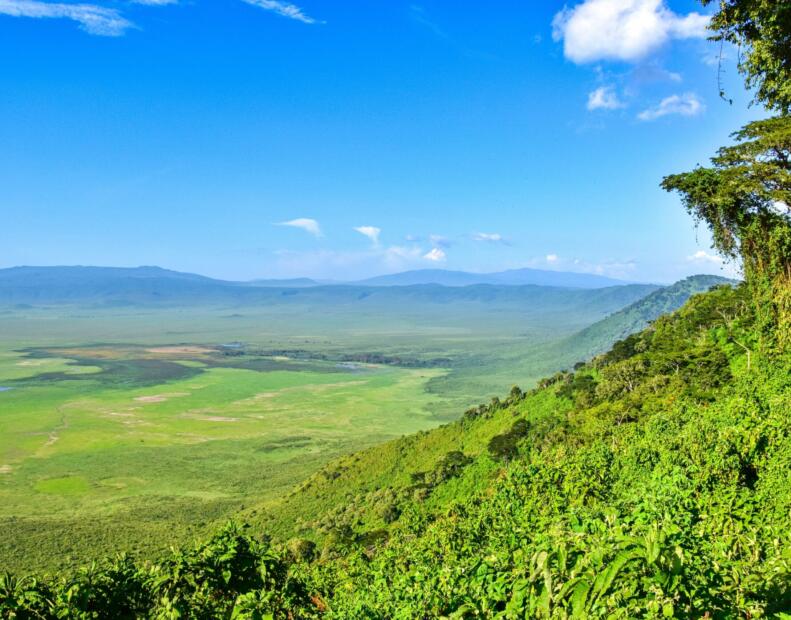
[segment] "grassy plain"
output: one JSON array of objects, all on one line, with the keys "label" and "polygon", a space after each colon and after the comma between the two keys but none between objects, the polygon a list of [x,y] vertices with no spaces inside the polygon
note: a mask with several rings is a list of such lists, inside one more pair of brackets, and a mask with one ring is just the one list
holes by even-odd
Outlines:
[{"label": "grassy plain", "polygon": [[[282,368],[262,371],[239,368],[209,367],[194,359],[183,361],[186,376],[160,385],[102,384],[103,370],[78,365],[76,375],[62,358],[28,360],[24,355],[4,353],[0,369],[4,384],[14,389],[2,393],[2,420],[0,424],[0,556],[4,565],[28,567],[69,565],[76,555],[106,539],[133,543],[137,551],[146,552],[151,535],[178,525],[164,540],[171,541],[242,507],[248,497],[275,497],[327,459],[365,445],[433,426],[436,422],[426,406],[433,397],[423,389],[427,381],[446,371],[433,369],[403,369],[365,365],[340,369],[333,363],[307,365],[281,360],[265,360]],[[131,371],[142,359],[123,360]],[[25,376],[21,371],[55,373]],[[119,356],[129,355],[131,351],[116,349]]]},{"label": "grassy plain", "polygon": [[[514,383],[526,385],[557,368],[560,361],[544,354],[550,343],[603,316],[609,308],[553,314],[527,308],[494,308],[478,303],[445,306],[369,311],[342,307],[231,307],[168,309],[11,308],[0,314],[0,388],[0,421],[0,568],[17,570],[61,570],[121,548],[148,557],[215,527],[216,523],[252,505],[274,502],[332,458],[455,419],[467,406],[504,392]],[[365,363],[371,357],[385,363]]]}]

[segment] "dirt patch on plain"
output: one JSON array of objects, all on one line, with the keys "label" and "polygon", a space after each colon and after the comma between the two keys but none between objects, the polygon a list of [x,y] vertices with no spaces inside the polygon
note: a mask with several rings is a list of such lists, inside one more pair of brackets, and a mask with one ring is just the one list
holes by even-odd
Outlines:
[{"label": "dirt patch on plain", "polygon": [[146,352],[150,353],[168,355],[185,355],[204,354],[213,352],[213,349],[200,346],[187,345],[183,346],[167,346],[155,347],[146,349]]},{"label": "dirt patch on plain", "polygon": [[172,398],[182,397],[187,396],[191,393],[188,392],[176,392],[178,393],[173,393],[152,395],[136,397],[133,400],[137,402],[148,403],[155,403],[164,402]]},{"label": "dirt patch on plain", "polygon": [[79,347],[65,348],[41,349],[40,352],[46,353],[48,357],[77,359],[86,358],[97,360],[114,360],[119,359],[128,354],[128,349],[121,347],[87,347],[83,348]]}]

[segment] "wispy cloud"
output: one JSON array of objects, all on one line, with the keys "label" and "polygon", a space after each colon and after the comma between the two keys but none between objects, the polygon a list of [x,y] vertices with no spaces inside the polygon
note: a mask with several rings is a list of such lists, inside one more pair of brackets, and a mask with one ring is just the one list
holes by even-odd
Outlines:
[{"label": "wispy cloud", "polygon": [[499,233],[495,233],[475,232],[471,238],[475,241],[479,242],[498,243],[505,243],[504,237]]},{"label": "wispy cloud", "polygon": [[722,258],[716,255],[708,253],[702,250],[700,250],[687,257],[687,262],[703,263],[707,263],[720,265],[724,262]]},{"label": "wispy cloud", "polygon": [[411,243],[422,244],[427,244],[432,247],[437,247],[447,249],[454,245],[456,241],[443,235],[433,233],[428,235],[420,235],[412,234],[406,235],[405,240]]},{"label": "wispy cloud", "polygon": [[434,262],[444,262],[447,257],[445,252],[441,249],[437,248],[434,248],[429,251],[423,255],[424,259]]},{"label": "wispy cloud", "polygon": [[688,117],[695,116],[703,112],[705,109],[703,102],[693,93],[686,93],[681,95],[673,95],[664,99],[656,106],[649,108],[638,114],[638,119],[644,121],[651,121],[669,115],[679,115]]},{"label": "wispy cloud", "polygon": [[309,16],[299,7],[290,3],[277,0],[242,0],[246,3],[274,13],[281,16],[308,24],[319,24],[324,22]]},{"label": "wispy cloud", "polygon": [[553,40],[563,42],[565,57],[578,64],[594,62],[602,60],[639,61],[672,39],[702,38],[706,36],[709,17],[695,12],[680,16],[668,8],[664,0],[585,0],[572,8],[565,8],[556,15],[553,21]]},{"label": "wispy cloud", "polygon": [[315,219],[307,218],[297,218],[292,220],[277,223],[278,226],[284,226],[297,228],[301,229],[318,238],[323,236],[319,223]]},{"label": "wispy cloud", "polygon": [[411,19],[416,23],[426,28],[438,37],[442,39],[448,40],[450,39],[449,35],[434,22],[428,15],[427,11],[421,6],[413,4],[409,8],[409,14]]},{"label": "wispy cloud", "polygon": [[697,266],[694,268],[706,271],[715,268],[726,276],[736,278],[742,277],[740,270],[739,265],[728,261],[719,255],[707,252],[703,250],[699,250],[694,253],[686,257],[686,263]]},{"label": "wispy cloud", "polygon": [[602,86],[589,93],[587,104],[586,106],[589,111],[593,111],[602,109],[607,110],[613,110],[623,108],[626,104],[620,100],[613,86]]},{"label": "wispy cloud", "polygon": [[114,9],[91,4],[75,4],[42,2],[37,0],[0,0],[0,14],[16,17],[23,17],[39,19],[48,18],[71,20],[78,23],[80,28],[90,34],[102,36],[121,36],[130,28],[134,27],[134,24],[122,16],[120,12]]},{"label": "wispy cloud", "polygon": [[534,257],[521,266],[558,271],[566,271],[601,275],[613,278],[629,280],[633,279],[639,264],[633,259],[606,258],[602,259],[586,259],[578,257],[565,257],[557,253],[550,253],[546,255]]},{"label": "wispy cloud", "polygon": [[361,226],[353,228],[355,231],[369,238],[374,245],[378,245],[379,241],[379,237],[381,232],[380,228],[373,226]]},{"label": "wispy cloud", "polygon": [[319,249],[308,251],[278,250],[273,253],[274,262],[268,264],[272,274],[278,277],[300,277],[304,276],[334,279],[353,279],[401,271],[425,266],[427,259],[423,257],[427,251],[418,245],[407,244],[383,247],[375,245],[363,251],[346,250]]}]

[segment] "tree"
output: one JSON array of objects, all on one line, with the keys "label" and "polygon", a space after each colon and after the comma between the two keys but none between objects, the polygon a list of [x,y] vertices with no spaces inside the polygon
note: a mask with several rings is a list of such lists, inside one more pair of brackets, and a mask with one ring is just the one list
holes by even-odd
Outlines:
[{"label": "tree", "polygon": [[781,349],[791,345],[791,213],[791,116],[783,115],[749,124],[734,134],[736,145],[721,148],[712,161],[712,167],[698,167],[694,171],[665,177],[661,185],[665,190],[679,192],[686,208],[699,221],[705,222],[712,232],[714,247],[726,257],[740,261],[747,281],[753,290],[762,331],[769,337],[777,332]]},{"label": "tree", "polygon": [[[709,28],[715,32],[713,40],[732,43],[740,48],[739,70],[744,76],[748,88],[756,87],[755,101],[762,103],[769,109],[785,114],[791,112],[791,4],[786,0],[718,0],[720,7],[713,17]],[[714,0],[701,0],[704,5],[710,5]]]},{"label": "tree", "polygon": [[[713,167],[698,167],[694,171],[665,177],[661,185],[665,190],[679,192],[688,211],[699,221],[705,222],[712,231],[715,248],[728,258],[739,260],[754,297],[760,335],[766,351],[791,349],[791,115],[791,3],[784,0],[719,0],[719,9],[713,16],[709,27],[714,33],[712,40],[732,43],[740,47],[739,69],[748,88],[756,88],[754,100],[781,114],[776,117],[750,123],[734,134],[737,144],[721,148],[712,161]],[[710,5],[714,0],[701,0],[703,5]]]}]

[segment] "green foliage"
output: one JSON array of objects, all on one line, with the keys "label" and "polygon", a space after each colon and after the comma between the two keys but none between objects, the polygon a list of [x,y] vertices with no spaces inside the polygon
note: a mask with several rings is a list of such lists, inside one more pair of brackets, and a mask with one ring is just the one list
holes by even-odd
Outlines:
[{"label": "green foliage", "polygon": [[777,344],[782,351],[791,344],[791,219],[791,116],[779,116],[749,124],[734,134],[738,144],[722,148],[712,160],[713,168],[700,167],[691,172],[667,176],[662,183],[663,189],[679,192],[688,211],[699,221],[705,222],[712,232],[714,245],[724,256],[741,261],[747,281],[753,289],[752,294],[760,320],[758,329],[763,334],[766,348],[772,348]]},{"label": "green foliage", "polygon": [[755,99],[771,109],[786,113],[791,112],[791,5],[783,0],[701,0],[705,6],[717,1],[720,9],[714,14],[709,28],[715,32],[713,40],[732,43],[740,48],[739,70],[744,76],[748,88],[756,87]]},{"label": "green foliage", "polygon": [[[776,207],[776,203],[791,204],[791,169],[788,164],[791,153],[791,117],[781,116],[753,122],[734,134],[738,144],[720,148],[718,155],[712,158],[713,168],[699,168],[692,172],[668,176],[662,183],[663,189],[679,192],[689,212],[711,228],[716,248],[728,257],[742,259],[747,276],[759,274],[770,269],[777,260],[787,261],[789,249],[786,245],[775,249],[769,241],[788,227],[788,216]],[[781,261],[774,269],[784,266]]]},{"label": "green foliage", "polygon": [[[712,275],[695,275],[658,290],[599,321],[585,328],[571,338],[554,346],[568,355],[573,355],[575,359],[586,359],[605,352],[611,348],[614,342],[626,339],[630,335],[643,330],[662,315],[676,311],[694,294],[705,292],[718,285],[735,284],[732,280]],[[584,363],[578,362],[577,371]]]},{"label": "green foliage", "polygon": [[[695,296],[681,309],[572,373],[560,373],[529,394],[517,391],[479,415],[339,460],[296,491],[290,500],[303,511],[303,535],[282,545],[253,539],[231,525],[209,541],[150,566],[125,557],[55,580],[6,577],[0,581],[0,615],[5,618],[54,617],[335,618],[688,618],[780,618],[791,609],[791,546],[787,533],[791,528],[791,358],[754,355],[748,368],[747,353],[757,342],[756,317],[746,284]],[[301,499],[325,497],[332,508],[311,516],[318,506]],[[383,461],[398,475],[383,478]]]},{"label": "green foliage", "polygon": [[506,461],[514,457],[518,454],[518,445],[521,439],[527,436],[529,431],[529,423],[523,419],[519,419],[508,432],[495,436],[489,441],[488,448],[489,453],[495,458]]},{"label": "green foliage", "polygon": [[314,541],[302,538],[293,538],[287,542],[286,547],[293,561],[310,561],[314,559],[316,554],[316,544]]},{"label": "green foliage", "polygon": [[313,611],[315,605],[300,582],[289,575],[287,561],[266,543],[258,542],[243,534],[237,526],[229,524],[206,543],[184,551],[174,551],[171,557],[160,564],[150,565],[136,564],[124,555],[102,566],[93,565],[72,577],[52,581],[18,580],[8,574],[0,580],[0,613],[3,618],[181,618],[268,618]]}]

